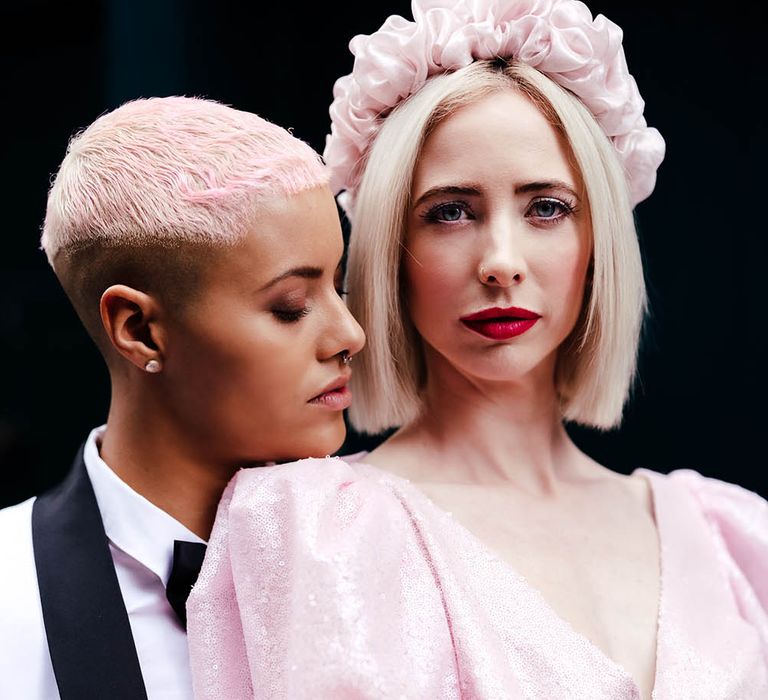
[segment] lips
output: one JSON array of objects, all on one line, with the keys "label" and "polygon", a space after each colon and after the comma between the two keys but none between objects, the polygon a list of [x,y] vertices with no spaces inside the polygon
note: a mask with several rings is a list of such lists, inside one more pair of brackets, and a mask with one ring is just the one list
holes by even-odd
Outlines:
[{"label": "lips", "polygon": [[542,316],[534,312],[523,308],[515,307],[502,308],[494,307],[460,318],[461,322],[469,329],[487,338],[495,340],[507,340],[520,335],[531,329]]},{"label": "lips", "polygon": [[347,373],[336,379],[328,385],[317,395],[311,399],[308,403],[337,411],[346,409],[350,406],[352,397],[351,392],[347,386],[351,375]]}]

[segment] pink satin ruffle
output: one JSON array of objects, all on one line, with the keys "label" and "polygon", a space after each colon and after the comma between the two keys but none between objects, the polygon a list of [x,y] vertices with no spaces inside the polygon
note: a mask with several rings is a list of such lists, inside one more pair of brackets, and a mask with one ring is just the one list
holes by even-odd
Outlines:
[{"label": "pink satin ruffle", "polygon": [[648,127],[643,116],[644,104],[633,77],[629,74],[622,45],[622,29],[600,14],[594,20],[587,6],[576,0],[412,0],[413,22],[393,14],[374,34],[354,36],[349,47],[355,58],[352,73],[337,80],[330,112],[332,122],[323,157],[331,170],[331,185],[333,192],[348,191],[341,200],[350,216],[364,152],[377,133],[381,118],[402,100],[419,90],[430,76],[469,65],[473,60],[512,56],[536,68],[581,98],[613,142],[627,174],[633,206],[649,196],[655,185],[657,169],[665,154],[664,140],[656,129]]}]

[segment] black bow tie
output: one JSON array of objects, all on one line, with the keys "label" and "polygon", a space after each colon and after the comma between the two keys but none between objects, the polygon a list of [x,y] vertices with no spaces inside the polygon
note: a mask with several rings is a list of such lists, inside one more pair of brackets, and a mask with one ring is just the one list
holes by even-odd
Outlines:
[{"label": "black bow tie", "polygon": [[206,551],[206,545],[202,543],[174,540],[173,565],[166,589],[166,596],[182,624],[186,629],[186,602],[192,587],[197,580]]}]

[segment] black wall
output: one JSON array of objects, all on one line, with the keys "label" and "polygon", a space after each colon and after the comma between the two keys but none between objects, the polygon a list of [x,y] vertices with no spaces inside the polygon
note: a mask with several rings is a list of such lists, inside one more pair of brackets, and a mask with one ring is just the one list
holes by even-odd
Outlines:
[{"label": "black wall", "polygon": [[[306,11],[286,2],[284,12],[261,10],[262,3],[203,0],[128,0],[59,2],[30,0],[2,6],[1,25],[3,227],[0,247],[0,507],[23,499],[61,479],[86,432],[105,419],[109,396],[106,371],[37,247],[47,188],[71,134],[94,120],[99,114],[137,96],[180,94],[207,96],[259,114],[289,128],[319,151],[323,149],[334,80],[352,69],[347,43],[354,34],[374,31],[389,13],[411,16],[408,2],[312,2]],[[768,495],[765,455],[766,263],[766,210],[765,153],[765,114],[759,106],[765,87],[764,39],[768,25],[763,3],[742,4],[729,11],[709,12],[699,0],[627,2],[595,0],[590,6],[624,27],[626,57],[646,102],[647,121],[663,133],[669,148],[654,195],[636,210],[652,307],[641,358],[641,380],[622,429],[605,435],[574,429],[575,439],[593,456],[621,472],[642,466],[664,471],[685,466]],[[373,446],[377,440],[351,434],[344,451]]]}]

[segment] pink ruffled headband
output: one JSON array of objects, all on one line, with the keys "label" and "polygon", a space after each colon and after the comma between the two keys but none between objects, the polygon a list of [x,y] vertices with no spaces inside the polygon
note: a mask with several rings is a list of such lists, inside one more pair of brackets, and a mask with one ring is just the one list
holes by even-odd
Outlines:
[{"label": "pink ruffled headband", "polygon": [[323,156],[331,171],[331,186],[334,192],[347,191],[338,199],[350,216],[359,176],[358,163],[380,127],[381,121],[397,104],[420,89],[430,76],[470,65],[475,60],[513,57],[537,69],[579,97],[611,139],[626,172],[633,206],[648,197],[655,186],[656,172],[665,154],[665,143],[657,129],[648,127],[643,116],[644,104],[633,77],[629,74],[622,45],[622,29],[600,14],[594,20],[587,6],[576,0],[412,0],[413,23],[397,15],[390,16],[375,34],[354,36],[349,47],[355,58],[352,73],[339,79],[334,86],[334,100],[330,108],[331,130]]}]

